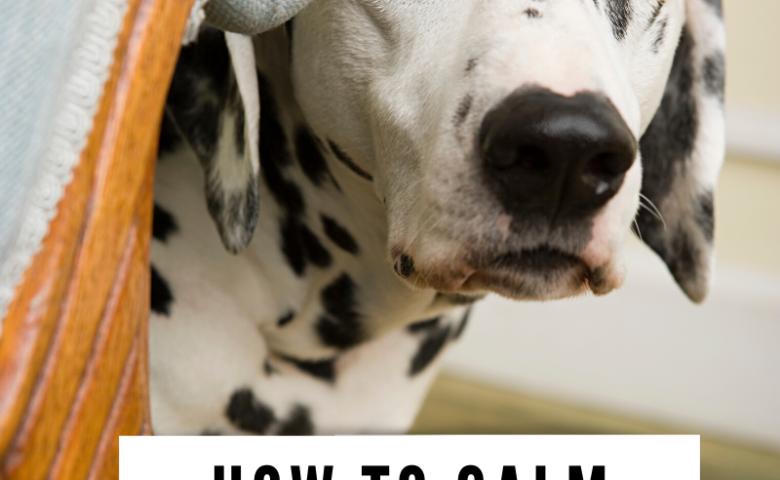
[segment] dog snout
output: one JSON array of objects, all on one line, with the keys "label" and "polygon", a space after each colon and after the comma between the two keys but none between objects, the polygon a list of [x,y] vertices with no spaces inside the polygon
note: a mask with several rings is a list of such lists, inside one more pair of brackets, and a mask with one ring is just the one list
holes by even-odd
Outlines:
[{"label": "dog snout", "polygon": [[510,215],[542,215],[550,220],[563,216],[582,216],[595,212],[617,193],[637,154],[637,142],[623,119],[609,99],[598,93],[582,92],[568,98],[541,88],[527,87],[514,92],[486,115],[482,124],[479,141],[482,166],[490,188]]}]

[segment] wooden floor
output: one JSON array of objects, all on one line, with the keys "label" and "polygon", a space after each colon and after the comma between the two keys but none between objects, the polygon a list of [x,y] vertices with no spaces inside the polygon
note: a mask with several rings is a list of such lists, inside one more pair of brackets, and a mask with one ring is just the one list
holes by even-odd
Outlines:
[{"label": "wooden floor", "polygon": [[[701,433],[592,411],[520,394],[514,393],[442,375],[435,383],[412,429],[411,434],[697,434]],[[701,435],[701,480],[780,480],[780,452],[775,452]]]}]

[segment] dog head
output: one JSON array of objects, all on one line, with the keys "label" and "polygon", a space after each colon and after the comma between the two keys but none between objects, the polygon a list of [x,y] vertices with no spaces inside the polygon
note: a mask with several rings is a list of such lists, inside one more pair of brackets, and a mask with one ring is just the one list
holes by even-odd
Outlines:
[{"label": "dog head", "polygon": [[514,298],[553,299],[590,291],[602,295],[621,285],[625,275],[620,249],[631,226],[662,257],[685,292],[696,302],[705,298],[712,271],[713,193],[724,152],[722,101],[724,34],[719,0],[456,0],[450,1],[324,0],[310,3],[294,20],[293,73],[296,96],[313,128],[361,168],[373,174],[377,194],[386,202],[389,229],[388,256],[398,274],[415,287],[462,293],[492,291]]},{"label": "dog head", "polygon": [[[397,273],[414,287],[466,294],[489,291],[520,299],[553,299],[590,291],[602,295],[620,286],[626,276],[620,249],[631,228],[661,256],[682,288],[695,302],[705,298],[711,278],[713,259],[713,195],[724,152],[723,117],[723,73],[725,37],[719,0],[418,0],[320,0],[310,4],[293,19],[291,69],[295,95],[312,130],[329,145],[334,155],[373,184],[378,197],[385,202],[388,223],[387,258]],[[177,73],[169,100],[181,128],[206,167],[208,205],[229,250],[240,251],[250,239],[257,214],[257,114],[251,92],[257,91],[250,41],[228,35],[227,45],[235,68],[209,67],[213,55],[200,60],[181,55],[192,67]],[[212,135],[201,135],[204,118],[210,119]],[[222,92],[221,96],[199,95],[200,91]],[[189,78],[185,72],[200,70],[202,74]]]}]

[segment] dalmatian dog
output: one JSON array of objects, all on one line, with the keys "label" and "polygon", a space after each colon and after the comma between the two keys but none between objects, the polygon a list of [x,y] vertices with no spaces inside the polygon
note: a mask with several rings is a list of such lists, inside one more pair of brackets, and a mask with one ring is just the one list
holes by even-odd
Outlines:
[{"label": "dalmatian dog", "polygon": [[285,25],[249,39],[207,28],[181,54],[166,105],[155,190],[150,337],[151,407],[156,434],[316,434],[405,432],[436,373],[442,352],[465,331],[471,303],[491,292],[519,300],[548,300],[591,293],[601,296],[621,286],[626,275],[620,248],[632,228],[665,262],[682,290],[696,303],[705,299],[713,272],[713,194],[724,154],[723,114],[724,32],[720,0],[314,0]]}]

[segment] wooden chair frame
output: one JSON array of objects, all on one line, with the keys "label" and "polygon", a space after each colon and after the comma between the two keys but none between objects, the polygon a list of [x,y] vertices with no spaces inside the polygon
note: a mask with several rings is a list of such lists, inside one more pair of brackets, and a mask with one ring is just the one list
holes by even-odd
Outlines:
[{"label": "wooden chair frame", "polygon": [[149,254],[153,198],[153,180],[159,128],[164,102],[193,0],[130,0],[106,85],[85,150],[61,201],[41,251],[35,256],[8,309],[0,339],[0,480],[61,480],[118,478],[118,436],[151,434],[148,387],[147,322],[150,293]]}]

